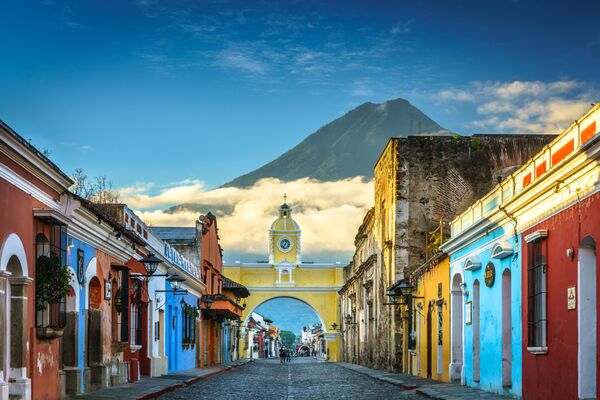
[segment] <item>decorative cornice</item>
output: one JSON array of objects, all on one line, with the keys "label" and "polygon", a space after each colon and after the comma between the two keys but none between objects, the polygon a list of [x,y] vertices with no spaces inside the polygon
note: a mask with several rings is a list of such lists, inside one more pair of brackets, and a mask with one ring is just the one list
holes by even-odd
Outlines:
[{"label": "decorative cornice", "polygon": [[341,289],[341,286],[322,286],[304,287],[300,286],[286,287],[259,287],[247,286],[247,288],[251,293],[256,292],[318,292],[336,292]]},{"label": "decorative cornice", "polygon": [[542,238],[546,238],[548,235],[548,230],[544,229],[540,229],[535,231],[530,234],[525,236],[524,239],[526,243],[530,243],[537,240]]}]

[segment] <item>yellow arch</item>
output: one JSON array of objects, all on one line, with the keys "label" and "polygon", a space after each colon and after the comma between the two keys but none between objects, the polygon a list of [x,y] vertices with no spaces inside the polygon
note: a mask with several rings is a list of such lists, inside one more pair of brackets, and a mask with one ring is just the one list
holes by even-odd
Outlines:
[{"label": "yellow arch", "polygon": [[[339,311],[337,305],[337,300],[338,296],[336,291],[327,291],[322,292],[316,291],[312,292],[308,291],[293,291],[285,292],[264,290],[264,292],[251,291],[251,295],[245,299],[246,305],[242,318],[245,325],[250,314],[260,306],[268,301],[279,298],[292,298],[303,302],[312,308],[320,319],[325,333],[325,337],[329,351],[329,360],[335,362],[340,361],[340,339],[339,332],[331,329],[333,322],[339,327],[340,323],[339,318]],[[277,321],[273,322],[277,325]]]}]

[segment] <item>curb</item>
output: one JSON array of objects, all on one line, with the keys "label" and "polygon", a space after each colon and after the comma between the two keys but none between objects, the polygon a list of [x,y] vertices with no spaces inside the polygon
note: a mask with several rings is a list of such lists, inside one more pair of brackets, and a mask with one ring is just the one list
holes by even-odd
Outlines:
[{"label": "curb", "polygon": [[154,399],[164,394],[174,391],[174,390],[186,387],[196,383],[224,373],[234,369],[247,364],[252,361],[250,361],[251,360],[235,365],[226,366],[219,370],[200,376],[196,377],[180,382],[171,385],[160,389],[153,392],[144,394],[138,397],[135,397],[134,400],[145,400]]}]

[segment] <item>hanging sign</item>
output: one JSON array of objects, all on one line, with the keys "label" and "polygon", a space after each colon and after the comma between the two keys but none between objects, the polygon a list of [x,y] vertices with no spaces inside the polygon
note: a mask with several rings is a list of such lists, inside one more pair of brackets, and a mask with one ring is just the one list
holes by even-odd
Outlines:
[{"label": "hanging sign", "polygon": [[494,263],[488,263],[485,269],[484,276],[484,278],[486,286],[491,287],[493,286],[495,279],[495,268],[493,264]]},{"label": "hanging sign", "polygon": [[576,309],[576,286],[566,288],[568,289],[567,298],[568,296],[568,301],[567,306],[568,304],[568,310],[572,310]]}]

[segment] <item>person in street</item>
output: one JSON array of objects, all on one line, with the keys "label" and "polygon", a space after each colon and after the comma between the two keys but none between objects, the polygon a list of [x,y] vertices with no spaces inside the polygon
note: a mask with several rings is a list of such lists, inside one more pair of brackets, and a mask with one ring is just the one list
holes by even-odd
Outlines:
[{"label": "person in street", "polygon": [[280,363],[284,363],[285,361],[285,350],[282,346],[279,351]]},{"label": "person in street", "polygon": [[291,362],[291,349],[287,349],[286,354],[286,360],[288,363]]}]

